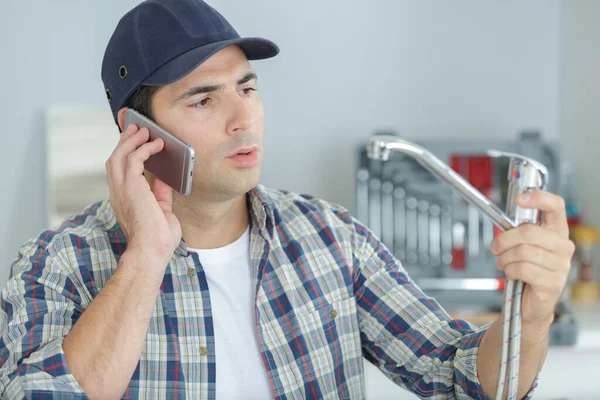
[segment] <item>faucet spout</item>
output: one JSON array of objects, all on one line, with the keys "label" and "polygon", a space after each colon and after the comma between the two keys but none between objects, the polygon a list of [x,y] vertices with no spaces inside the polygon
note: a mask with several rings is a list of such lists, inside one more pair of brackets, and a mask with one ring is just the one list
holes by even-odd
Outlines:
[{"label": "faucet spout", "polygon": [[384,161],[389,160],[390,152],[395,151],[409,155],[440,179],[448,184],[458,192],[462,198],[471,204],[493,220],[492,221],[503,230],[511,229],[517,226],[516,222],[511,219],[491,201],[447,165],[429,151],[418,145],[391,135],[387,136],[383,135],[374,135],[370,138],[367,148],[367,154],[369,158]]}]

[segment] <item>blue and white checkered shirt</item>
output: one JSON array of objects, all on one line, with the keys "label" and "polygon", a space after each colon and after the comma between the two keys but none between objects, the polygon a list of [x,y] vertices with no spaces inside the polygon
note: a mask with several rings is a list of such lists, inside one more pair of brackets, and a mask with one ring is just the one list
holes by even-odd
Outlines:
[{"label": "blue and white checkered shirt", "polygon": [[[419,396],[440,399],[486,398],[477,376],[476,363],[478,347],[485,331],[462,320],[452,320],[434,299],[427,296],[417,287],[400,264],[373,234],[343,208],[309,196],[268,189],[260,185],[248,193],[251,226],[250,235],[250,262],[256,297],[255,317],[259,348],[275,399],[362,399],[366,398],[363,359],[370,361],[394,382]],[[2,292],[0,318],[0,393],[2,398],[87,398],[71,373],[62,348],[63,339],[114,273],[127,244],[109,203],[105,200],[91,206],[56,230],[49,230],[24,245],[12,267],[10,278]],[[150,322],[140,359],[123,398],[164,399],[214,399],[219,378],[215,373],[215,345],[209,291],[197,253],[189,252],[183,239],[167,267]]]}]

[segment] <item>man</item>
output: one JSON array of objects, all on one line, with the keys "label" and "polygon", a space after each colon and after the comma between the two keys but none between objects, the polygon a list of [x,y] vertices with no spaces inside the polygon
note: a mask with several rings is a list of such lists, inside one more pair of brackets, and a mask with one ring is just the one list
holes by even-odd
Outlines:
[{"label": "man", "polygon": [[[480,330],[464,321],[451,319],[434,299],[425,296],[381,242],[343,208],[312,197],[265,188],[258,184],[262,159],[263,109],[257,90],[257,78],[248,61],[276,56],[278,46],[264,39],[241,38],[221,15],[200,0],[146,0],[122,18],[106,49],[101,73],[115,121],[123,133],[106,166],[111,200],[96,203],[55,231],[46,231],[22,247],[2,296],[0,356],[2,398],[79,398],[328,399],[361,399],[365,397],[363,356],[396,383],[424,398],[484,398],[495,391],[500,345],[500,321]],[[529,396],[545,355],[554,307],[565,283],[574,246],[569,240],[563,200],[551,194],[533,193],[519,204],[546,211],[543,226],[522,226],[498,237],[491,250],[499,256],[498,266],[509,278],[524,280],[519,397]],[[196,154],[192,194],[184,198],[144,171],[143,162],[163,148],[162,140],[148,142],[148,130],[124,126],[125,112],[130,106],[145,114],[167,130],[194,147]]]}]

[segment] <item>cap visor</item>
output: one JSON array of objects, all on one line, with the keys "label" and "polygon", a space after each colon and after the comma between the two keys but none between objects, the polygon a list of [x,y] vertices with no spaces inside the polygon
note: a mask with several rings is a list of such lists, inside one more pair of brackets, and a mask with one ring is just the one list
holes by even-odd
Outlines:
[{"label": "cap visor", "polygon": [[239,38],[213,43],[195,48],[174,58],[162,66],[149,76],[142,85],[157,86],[165,85],[176,81],[184,77],[198,67],[210,57],[221,50],[232,45],[238,45],[244,52],[249,60],[256,60],[269,58],[273,57],[279,53],[279,49],[276,44],[268,40],[260,38]]}]

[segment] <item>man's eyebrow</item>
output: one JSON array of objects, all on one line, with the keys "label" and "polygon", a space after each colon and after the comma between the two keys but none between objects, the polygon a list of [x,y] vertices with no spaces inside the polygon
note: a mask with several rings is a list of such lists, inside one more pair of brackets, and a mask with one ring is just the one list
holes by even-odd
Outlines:
[{"label": "man's eyebrow", "polygon": [[248,72],[244,77],[239,80],[238,80],[237,84],[240,85],[241,85],[250,81],[250,80],[257,79],[257,77],[256,73],[252,72]]},{"label": "man's eyebrow", "polygon": [[[196,86],[191,88],[187,91],[178,97],[174,100],[174,104],[182,100],[188,99],[196,95],[208,93],[224,89],[225,85],[205,85],[203,86]],[[241,85],[250,81],[257,78],[256,73],[252,72],[248,72],[244,77],[238,80],[236,84]]]},{"label": "man's eyebrow", "polygon": [[204,86],[199,86],[193,87],[178,97],[174,100],[174,104],[182,100],[188,99],[196,95],[201,94],[208,93],[224,89],[225,85],[206,85]]}]

